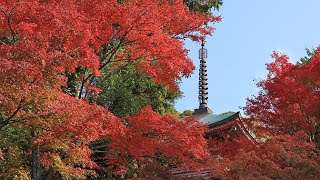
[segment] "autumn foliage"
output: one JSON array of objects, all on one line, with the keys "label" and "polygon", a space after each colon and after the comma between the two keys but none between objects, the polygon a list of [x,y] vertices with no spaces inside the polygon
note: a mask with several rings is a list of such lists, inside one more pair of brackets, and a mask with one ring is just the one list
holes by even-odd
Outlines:
[{"label": "autumn foliage", "polygon": [[261,89],[259,95],[247,101],[247,106],[244,108],[245,112],[249,117],[249,121],[254,123],[253,125],[263,136],[264,132],[273,135],[285,134],[294,135],[297,131],[302,131],[309,135],[311,141],[319,142],[319,134],[320,108],[320,90],[319,92],[320,84],[319,78],[320,76],[320,50],[317,49],[313,57],[310,58],[308,62],[301,65],[295,65],[289,62],[288,56],[275,53],[273,55],[275,62],[268,64],[267,67],[269,73],[266,80],[259,82],[258,85]]},{"label": "autumn foliage", "polygon": [[[124,1],[110,0],[103,1],[53,0],[45,1],[5,0],[0,3],[0,127],[3,132],[2,136],[19,149],[19,154],[12,154],[11,148],[1,142],[0,160],[6,167],[0,169],[0,176],[8,177],[15,176],[23,171],[21,178],[30,176],[34,179],[49,178],[82,179],[97,176],[97,170],[105,169],[115,176],[123,176],[132,165],[137,166],[135,176],[143,171],[144,164],[161,159],[166,161],[160,166],[178,165],[196,168],[201,164],[197,162],[207,156],[206,143],[202,137],[203,127],[193,120],[180,121],[176,118],[168,115],[162,117],[148,108],[142,110],[135,116],[121,119],[113,115],[107,108],[88,101],[88,97],[96,97],[101,91],[95,84],[95,80],[106,67],[118,68],[135,63],[137,71],[141,71],[151,77],[155,83],[162,84],[169,87],[172,92],[177,90],[176,81],[191,74],[194,67],[183,46],[182,39],[189,38],[196,41],[213,32],[214,28],[204,25],[207,22],[215,22],[221,19],[208,13],[190,10],[182,0],[164,1],[152,1],[128,0]],[[93,144],[99,141],[105,142],[107,154],[97,157]],[[8,163],[10,155],[18,160],[17,156],[28,158],[31,164],[23,162],[15,164],[19,167],[10,167]],[[19,131],[20,137],[26,137],[23,145],[15,142],[15,136],[11,133]],[[102,167],[101,161],[106,161]]]},{"label": "autumn foliage", "polygon": [[[125,68],[129,66],[132,74],[142,73],[150,86],[161,85],[159,89],[150,87],[146,90],[178,92],[177,80],[190,76],[194,68],[192,62],[187,56],[188,51],[183,47],[183,40],[188,38],[194,41],[203,40],[206,35],[211,35],[215,29],[207,25],[222,20],[208,12],[214,4],[221,5],[223,1],[143,0],[1,0],[0,6],[0,177],[11,179],[15,178],[28,179],[144,178],[149,179],[155,178],[171,179],[170,170],[174,167],[200,172],[211,167],[214,159],[216,176],[223,178],[280,178],[284,179],[315,178],[319,171],[319,151],[315,145],[319,145],[320,69],[320,50],[316,50],[314,56],[306,63],[297,66],[288,62],[288,56],[274,53],[275,62],[268,65],[269,74],[266,80],[261,81],[258,85],[261,89],[259,95],[248,100],[245,112],[248,117],[247,122],[258,138],[266,141],[258,146],[249,146],[240,139],[228,142],[209,142],[209,148],[203,136],[206,127],[195,120],[187,118],[180,120],[172,115],[161,115],[148,106],[139,110],[134,116],[131,111],[121,118],[114,115],[104,102],[99,98],[113,82],[104,86],[105,80],[120,71],[125,74]],[[221,158],[211,157],[208,151],[213,146],[227,147],[219,152]],[[139,95],[141,87],[131,88]],[[157,92],[161,100],[167,100]],[[149,99],[144,102],[149,102],[155,99]]]},{"label": "autumn foliage", "polygon": [[221,159],[217,161],[216,176],[225,179],[317,179],[318,175],[320,172],[319,158],[320,152],[318,148],[316,148],[314,143],[308,142],[308,136],[302,132],[298,132],[294,136],[286,135],[282,135],[271,138],[268,142],[262,144],[258,147],[252,148],[244,148],[239,149],[238,154],[231,158]]},{"label": "autumn foliage", "polygon": [[[259,82],[258,85],[261,89],[258,95],[248,99],[247,105],[244,109],[247,116],[246,122],[257,135],[257,139],[260,143],[254,147],[250,146],[241,146],[241,140],[236,153],[232,157],[225,153],[224,158],[217,159],[215,170],[217,177],[224,179],[317,179],[320,172],[319,130],[320,98],[319,84],[320,70],[320,52],[317,48],[312,56],[302,63],[295,65],[289,62],[288,56],[274,52],[272,56],[276,61],[266,65],[269,73],[266,79]],[[233,146],[224,141],[223,143],[214,145],[219,145],[227,150]]]}]

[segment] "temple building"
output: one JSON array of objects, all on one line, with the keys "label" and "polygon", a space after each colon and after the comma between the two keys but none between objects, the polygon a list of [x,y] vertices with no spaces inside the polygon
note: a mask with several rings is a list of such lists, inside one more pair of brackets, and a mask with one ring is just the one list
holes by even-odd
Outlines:
[{"label": "temple building", "polygon": [[[198,120],[204,124],[208,125],[208,130],[205,135],[207,138],[211,138],[222,141],[230,140],[240,138],[244,138],[249,142],[255,144],[256,142],[255,140],[246,128],[242,120],[241,119],[240,112],[231,113],[226,113],[218,115],[213,114],[213,112],[208,106],[208,87],[207,66],[206,62],[207,56],[207,51],[204,47],[204,43],[202,40],[201,48],[199,51],[200,66],[199,71],[199,108],[194,110],[194,112],[191,117]],[[222,148],[221,146],[216,148]]]},{"label": "temple building", "polygon": [[[221,158],[228,153],[229,156],[237,152],[240,148],[240,144],[237,143],[239,139],[246,145],[257,145],[257,142],[247,129],[241,118],[240,112],[230,112],[217,115],[208,107],[208,87],[207,66],[206,61],[207,55],[207,51],[204,47],[204,43],[202,40],[201,48],[199,51],[200,66],[199,71],[199,108],[194,110],[194,113],[190,117],[199,121],[204,124],[208,125],[208,129],[204,136],[209,140],[209,149],[212,155]],[[184,171],[176,171],[174,174],[177,176],[186,178],[209,179],[215,179],[212,174],[208,171],[204,171],[199,174],[199,173]],[[227,141],[230,145],[227,147],[222,145]]]}]

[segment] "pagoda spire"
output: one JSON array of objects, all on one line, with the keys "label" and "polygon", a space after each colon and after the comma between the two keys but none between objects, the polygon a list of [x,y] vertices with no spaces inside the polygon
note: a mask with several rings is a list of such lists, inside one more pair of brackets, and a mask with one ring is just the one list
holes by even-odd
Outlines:
[{"label": "pagoda spire", "polygon": [[205,43],[202,39],[201,48],[199,51],[200,66],[199,71],[199,109],[202,108],[208,107],[207,103],[208,99],[208,85],[207,68],[206,62],[207,54],[207,49],[204,48]]},{"label": "pagoda spire", "polygon": [[198,95],[199,103],[199,109],[195,109],[195,113],[212,113],[212,112],[208,107],[208,86],[207,67],[206,61],[207,55],[207,49],[204,48],[205,44],[205,42],[206,41],[202,40],[201,45],[201,49],[199,49],[200,68],[199,69],[199,97]]}]

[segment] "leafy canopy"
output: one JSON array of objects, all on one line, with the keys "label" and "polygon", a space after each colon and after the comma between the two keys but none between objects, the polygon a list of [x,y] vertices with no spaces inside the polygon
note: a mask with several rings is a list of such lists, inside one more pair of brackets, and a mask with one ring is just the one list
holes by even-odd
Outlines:
[{"label": "leafy canopy", "polygon": [[[107,65],[119,69],[132,64],[137,71],[149,76],[142,76],[147,84],[152,82],[168,86],[164,91],[178,92],[177,81],[189,76],[194,68],[181,39],[188,38],[197,41],[213,33],[214,28],[203,25],[207,22],[219,22],[220,18],[204,12],[190,10],[182,0],[169,1],[165,0],[129,0],[123,1],[109,0],[105,1],[97,0],[49,0],[45,1],[37,0],[2,0],[0,5],[0,127],[1,134],[9,129],[19,130],[29,146],[16,146],[16,155],[12,157],[9,151],[15,145],[10,138],[8,144],[1,144],[1,158],[7,160],[22,155],[20,160],[27,159],[31,162],[26,167],[24,162],[18,164],[34,179],[58,178],[71,179],[86,179],[89,175],[96,176],[96,170],[101,168],[91,156],[94,150],[89,148],[92,143],[100,140],[109,142],[108,147],[109,153],[102,159],[113,174],[124,174],[132,162],[146,162],[150,156],[160,156],[182,166],[195,167],[206,154],[204,140],[200,135],[203,129],[195,121],[181,121],[169,115],[162,117],[149,108],[143,109],[137,115],[123,119],[115,116],[105,107],[89,102],[90,98],[99,98],[100,89],[96,85],[96,79],[100,76],[108,77],[103,70]],[[142,152],[141,145],[145,142],[150,145]],[[133,114],[140,106],[127,114]],[[11,137],[10,133],[4,133],[6,137]],[[173,135],[166,136],[163,131]],[[126,126],[127,121],[133,126]],[[0,171],[8,172],[7,168]]]}]

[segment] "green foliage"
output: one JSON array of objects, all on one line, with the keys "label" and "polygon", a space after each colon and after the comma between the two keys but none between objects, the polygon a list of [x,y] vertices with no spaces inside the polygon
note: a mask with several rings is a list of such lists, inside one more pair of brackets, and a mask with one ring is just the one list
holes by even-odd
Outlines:
[{"label": "green foliage", "polygon": [[79,85],[78,80],[79,72],[76,71],[76,72],[71,73],[67,72],[66,75],[68,79],[67,82],[67,87],[63,89],[64,91],[65,92],[70,95],[74,97],[76,97],[78,93],[78,87]]},{"label": "green foliage", "polygon": [[306,48],[305,51],[306,49],[307,56],[306,56],[302,58],[300,58],[300,59],[296,64],[300,66],[304,64],[308,63],[315,54],[316,49],[312,48],[314,49],[310,49]]},{"label": "green foliage", "polygon": [[222,0],[184,0],[185,4],[189,7],[189,9],[200,12],[209,13],[213,9],[220,10],[218,9],[222,6],[223,2]]},{"label": "green foliage", "polygon": [[165,114],[177,114],[173,104],[176,99],[182,96],[181,93],[174,93],[169,90],[169,88],[163,85],[157,84],[148,76],[144,73],[137,71],[135,65],[130,65],[125,68],[119,70],[110,76],[110,72],[114,72],[115,67],[106,68],[101,72],[101,76],[96,79],[96,85],[103,90],[102,91],[97,99],[97,103],[104,106],[107,106],[110,111],[116,115],[120,117],[124,117],[127,115],[134,115],[137,111],[146,106],[149,105],[157,112],[162,115]]},{"label": "green foliage", "polygon": [[179,114],[179,119],[183,119],[184,118],[192,115],[194,111],[190,110],[187,110],[183,111],[183,112]]},{"label": "green foliage", "polygon": [[0,149],[4,155],[0,160],[0,179],[4,178],[5,179],[29,179],[29,170],[27,167],[27,159],[25,149],[28,149],[29,146],[30,134],[26,129],[20,126],[7,126],[0,129]]}]

